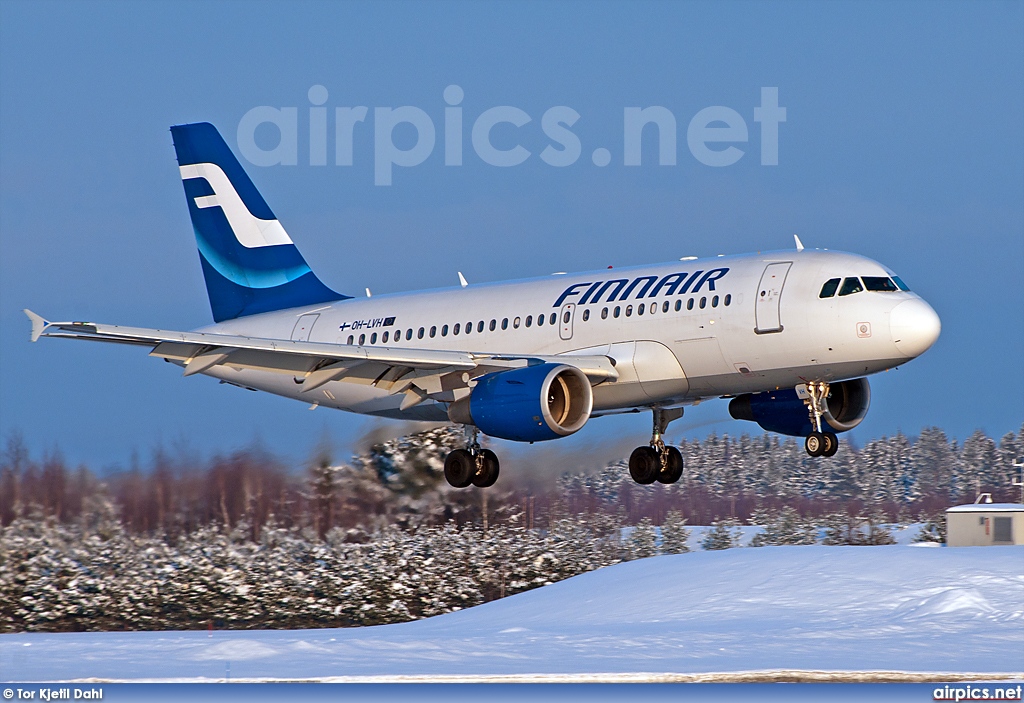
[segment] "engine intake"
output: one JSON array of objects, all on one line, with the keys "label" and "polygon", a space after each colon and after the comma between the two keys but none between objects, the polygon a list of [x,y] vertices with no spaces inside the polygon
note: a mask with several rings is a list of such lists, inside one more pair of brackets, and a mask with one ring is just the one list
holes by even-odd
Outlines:
[{"label": "engine intake", "polygon": [[572,434],[582,428],[590,417],[593,405],[593,396],[589,380],[581,370],[571,365],[546,363],[481,376],[468,397],[451,404],[448,414],[453,422],[474,425],[487,435],[510,440],[531,442],[554,439]]},{"label": "engine intake", "polygon": [[[729,404],[730,415],[735,419],[753,421],[766,430],[782,434],[801,437],[809,435],[812,429],[807,407],[792,388],[775,391],[737,396]],[[859,425],[866,415],[870,404],[870,388],[866,377],[830,384],[828,396],[824,399],[824,412],[822,418],[826,424],[836,432],[848,431]]]}]

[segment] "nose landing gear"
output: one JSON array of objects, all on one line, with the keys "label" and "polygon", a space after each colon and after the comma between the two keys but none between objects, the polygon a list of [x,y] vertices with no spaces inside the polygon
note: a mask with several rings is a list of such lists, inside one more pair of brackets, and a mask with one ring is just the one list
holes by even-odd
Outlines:
[{"label": "nose landing gear", "polygon": [[475,426],[466,425],[467,448],[454,450],[448,454],[445,460],[444,473],[447,482],[455,488],[465,488],[472,484],[480,488],[486,488],[492,486],[497,481],[499,474],[499,461],[495,453],[489,449],[481,448],[478,441],[478,431]]},{"label": "nose landing gear", "polygon": [[823,404],[825,399],[828,395],[829,389],[828,383],[821,381],[806,383],[808,396],[807,403],[813,431],[805,438],[805,450],[811,457],[833,457],[838,450],[838,438],[836,434],[830,431],[822,432],[822,426],[821,419],[824,413]]},{"label": "nose landing gear", "polygon": [[653,411],[653,426],[652,437],[649,445],[636,448],[631,454],[629,460],[629,473],[636,483],[644,485],[652,484],[656,481],[666,484],[674,483],[681,478],[684,467],[683,457],[676,447],[665,445],[662,437],[670,422],[682,416],[683,412],[681,408],[664,409],[656,407]]}]

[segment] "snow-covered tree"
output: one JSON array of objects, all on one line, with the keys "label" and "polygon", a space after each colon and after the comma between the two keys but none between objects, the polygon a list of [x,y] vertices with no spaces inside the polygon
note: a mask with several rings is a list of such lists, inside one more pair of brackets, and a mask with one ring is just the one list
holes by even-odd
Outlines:
[{"label": "snow-covered tree", "polygon": [[714,520],[711,529],[706,531],[701,542],[702,550],[721,550],[740,546],[742,535],[738,521],[732,518]]},{"label": "snow-covered tree", "polygon": [[688,541],[691,535],[691,530],[686,527],[686,519],[681,512],[674,510],[667,513],[666,517],[661,526],[661,534],[662,538],[661,551],[665,554],[680,554],[690,552]]}]

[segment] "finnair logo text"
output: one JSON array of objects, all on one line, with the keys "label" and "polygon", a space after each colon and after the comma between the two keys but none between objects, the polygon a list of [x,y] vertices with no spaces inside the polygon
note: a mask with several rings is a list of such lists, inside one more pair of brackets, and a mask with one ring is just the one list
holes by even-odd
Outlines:
[{"label": "finnair logo text", "polygon": [[682,295],[688,292],[696,294],[706,283],[709,291],[715,291],[715,282],[728,274],[729,268],[717,268],[707,271],[699,270],[691,274],[684,272],[674,273],[661,277],[650,275],[630,279],[626,278],[600,281],[575,283],[566,288],[553,304],[555,308],[561,307],[563,303],[570,302],[582,305],[604,302],[625,301],[632,295],[638,300],[645,297],[652,298],[662,295]]}]

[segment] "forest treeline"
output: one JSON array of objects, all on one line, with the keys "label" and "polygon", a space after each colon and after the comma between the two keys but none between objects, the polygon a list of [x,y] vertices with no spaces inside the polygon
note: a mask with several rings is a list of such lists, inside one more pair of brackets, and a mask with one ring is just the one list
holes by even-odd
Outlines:
[{"label": "forest treeline", "polygon": [[311,528],[322,540],[334,527],[351,531],[351,538],[388,526],[410,529],[427,525],[495,525],[521,512],[529,528],[544,528],[564,515],[603,513],[617,515],[624,524],[636,524],[645,517],[659,525],[670,510],[678,511],[692,524],[706,525],[721,517],[745,521],[759,508],[791,507],[807,518],[841,510],[887,515],[892,520],[929,515],[988,491],[996,501],[1017,500],[1014,463],[1024,456],[1023,429],[994,440],[978,430],[960,445],[936,428],[925,429],[914,439],[901,434],[871,441],[857,449],[844,441],[837,457],[809,458],[795,440],[769,435],[716,436],[679,443],[687,469],[678,484],[641,486],[631,482],[623,460],[569,472],[555,464],[541,469],[551,480],[528,480],[508,470],[492,489],[452,489],[443,478],[443,456],[462,442],[462,432],[444,427],[376,444],[347,462],[339,463],[322,450],[306,466],[294,467],[258,448],[204,458],[157,449],[148,464],[100,475],[84,466],[68,467],[59,452],[32,458],[17,435],[8,438],[0,463],[0,525],[7,526],[17,517],[36,513],[66,524],[82,519],[90,506],[108,500],[130,534],[161,536],[172,540],[213,524],[230,530],[245,522],[254,541],[269,521],[286,528]]},{"label": "forest treeline", "polygon": [[[296,470],[258,448],[203,460],[156,451],[149,466],[97,475],[84,466],[69,470],[57,453],[35,460],[16,437],[9,438],[0,469],[0,632],[148,629],[340,627],[392,623],[451,612],[629,559],[739,546],[741,522],[759,526],[749,546],[813,544],[879,545],[893,543],[892,523],[921,522],[916,539],[944,542],[943,508],[987,491],[998,501],[1016,500],[1013,462],[1020,454],[1022,433],[1008,433],[998,443],[978,432],[959,445],[932,428],[912,440],[900,435],[873,441],[859,449],[846,445],[834,459],[811,459],[790,439],[715,436],[679,444],[688,465],[682,481],[670,486],[633,484],[621,459],[587,470],[562,471],[549,466],[547,481],[509,471],[491,490],[451,489],[443,478],[443,457],[462,440],[460,431],[440,428],[381,443],[341,464],[323,452]],[[688,525],[711,525],[697,542]]]}]

